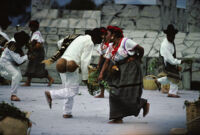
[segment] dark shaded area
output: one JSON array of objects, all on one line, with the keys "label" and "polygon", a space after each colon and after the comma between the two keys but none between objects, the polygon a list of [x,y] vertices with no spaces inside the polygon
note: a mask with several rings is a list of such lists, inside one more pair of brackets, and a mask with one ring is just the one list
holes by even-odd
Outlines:
[{"label": "dark shaded area", "polygon": [[73,10],[71,9],[76,10],[92,10],[96,9],[96,4],[92,1],[94,0],[73,0],[68,4],[66,5],[66,9]]},{"label": "dark shaded area", "polygon": [[200,90],[200,81],[192,81],[191,84],[191,89],[194,90]]},{"label": "dark shaded area", "polygon": [[[1,18],[3,16],[16,17],[20,15],[21,15],[21,17],[18,21],[18,23],[22,23],[28,21],[30,18],[30,11],[27,11],[28,6],[30,9],[31,1],[32,0],[0,0],[0,14]],[[13,21],[12,19],[11,21]]]}]

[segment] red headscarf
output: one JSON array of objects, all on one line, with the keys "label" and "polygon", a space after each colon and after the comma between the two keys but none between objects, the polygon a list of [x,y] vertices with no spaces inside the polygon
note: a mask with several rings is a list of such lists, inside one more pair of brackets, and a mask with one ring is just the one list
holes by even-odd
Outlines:
[{"label": "red headscarf", "polygon": [[107,30],[108,30],[115,34],[119,35],[120,38],[123,38],[124,37],[122,29],[118,28],[120,27],[114,26],[109,25],[108,27],[107,25]]}]

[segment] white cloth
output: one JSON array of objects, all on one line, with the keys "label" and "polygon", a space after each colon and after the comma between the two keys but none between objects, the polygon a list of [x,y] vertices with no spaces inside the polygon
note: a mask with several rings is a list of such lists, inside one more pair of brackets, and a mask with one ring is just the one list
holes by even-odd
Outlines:
[{"label": "white cloth", "polygon": [[27,55],[20,57],[20,55],[12,51],[10,51],[7,47],[2,54],[1,58],[0,59],[0,72],[1,76],[6,78],[7,79],[12,80],[11,85],[11,95],[16,95],[17,93],[17,89],[19,86],[19,84],[22,79],[22,77],[20,67],[16,66],[14,62],[18,63],[16,64],[20,64],[22,63],[26,60],[28,59],[27,56]]},{"label": "white cloth", "polygon": [[160,52],[161,56],[165,57],[164,58],[165,65],[167,61],[169,63],[171,63],[169,64],[176,65],[181,64],[181,60],[179,60],[175,58],[174,59],[173,53],[174,55],[174,47],[172,43],[167,40],[167,38],[165,38],[162,43],[161,45]]},{"label": "white cloth", "polygon": [[110,44],[109,47],[106,52],[105,56],[107,59],[111,59],[115,61],[119,61],[122,60],[130,55],[131,56],[135,54],[134,48],[138,45],[137,43],[132,40],[127,38],[123,38],[121,42],[120,46],[117,51],[115,55],[113,57],[112,52],[114,50],[113,45],[114,44]]},{"label": "white cloth", "polygon": [[80,35],[82,36],[78,36],[75,40],[74,39],[70,45],[64,53],[61,58],[63,58],[67,60],[72,60],[76,62],[76,64],[80,66],[81,67],[82,79],[83,80],[87,80],[88,78],[88,67],[90,63],[91,58],[94,46],[94,43],[93,43],[90,35]]},{"label": "white cloth", "polygon": [[97,51],[99,54],[104,56],[105,58],[104,54],[105,55],[108,48],[109,48],[109,44],[107,43],[101,43],[98,47]]},{"label": "white cloth", "polygon": [[37,31],[36,31],[32,34],[31,39],[30,41],[37,40],[37,42],[42,43],[44,43],[44,40],[39,30]]},{"label": "white cloth", "polygon": [[174,83],[172,83],[166,76],[164,77],[159,78],[156,80],[162,84],[170,84],[170,89],[168,93],[168,94],[172,94],[177,95],[178,91],[178,85]]},{"label": "white cloth", "polygon": [[[1,26],[0,28],[0,35],[2,36],[9,41],[10,40],[7,34],[3,32]],[[0,48],[3,48],[1,45]]]},{"label": "white cloth", "polygon": [[12,51],[7,48],[5,48],[4,52],[3,52],[1,57],[0,60],[0,61],[5,63],[6,64],[13,64],[18,63],[16,64],[21,64],[25,61],[28,60],[28,56],[27,55],[21,56],[19,54]]},{"label": "white cloth", "polygon": [[3,32],[2,28],[0,26],[0,35],[1,35],[9,41],[10,39],[7,34]]},{"label": "white cloth", "polygon": [[[64,88],[66,87],[66,74],[64,73],[59,73],[61,80],[63,89]],[[57,42],[58,49],[61,49],[62,44],[64,40],[64,38],[60,40]]]},{"label": "white cloth", "polygon": [[50,92],[52,99],[64,99],[63,115],[64,114],[70,114],[72,113],[72,109],[74,101],[74,96],[78,94],[79,90],[79,76],[78,69],[74,72],[67,72],[65,73],[66,77],[66,79],[65,88],[58,90],[51,90]]}]

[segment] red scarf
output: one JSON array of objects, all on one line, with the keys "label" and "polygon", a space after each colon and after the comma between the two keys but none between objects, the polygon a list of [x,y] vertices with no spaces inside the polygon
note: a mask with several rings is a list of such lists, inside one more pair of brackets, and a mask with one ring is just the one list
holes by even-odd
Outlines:
[{"label": "red scarf", "polygon": [[114,57],[117,52],[121,44],[123,38],[121,38],[119,43],[117,47],[113,47],[115,46],[113,45],[112,57],[113,55]]}]

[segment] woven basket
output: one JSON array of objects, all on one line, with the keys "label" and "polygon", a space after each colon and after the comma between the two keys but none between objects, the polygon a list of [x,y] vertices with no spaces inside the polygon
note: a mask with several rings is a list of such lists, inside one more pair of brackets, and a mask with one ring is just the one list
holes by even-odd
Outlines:
[{"label": "woven basket", "polygon": [[143,80],[143,86],[145,90],[156,90],[157,88],[157,86],[155,82],[155,79],[157,79],[157,77],[153,75],[148,75],[144,77]]},{"label": "woven basket", "polygon": [[170,88],[170,84],[162,84],[161,87],[161,92],[164,93],[168,93]]},{"label": "woven basket", "polygon": [[187,124],[187,128],[189,133],[196,133],[200,134],[200,105],[195,105],[194,103],[190,103],[190,104],[186,106]]}]

